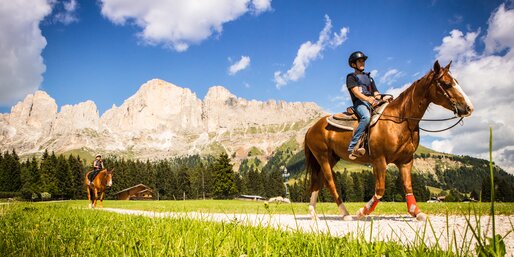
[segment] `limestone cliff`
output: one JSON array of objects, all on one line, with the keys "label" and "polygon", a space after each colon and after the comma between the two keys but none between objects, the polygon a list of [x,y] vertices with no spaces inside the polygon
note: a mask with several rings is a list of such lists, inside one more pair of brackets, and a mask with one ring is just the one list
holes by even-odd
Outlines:
[{"label": "limestone cliff", "polygon": [[291,138],[301,141],[309,123],[324,114],[320,107],[313,103],[288,102],[271,100],[264,102],[239,98],[220,85],[211,87],[202,102],[192,91],[158,79],[153,79],[142,85],[139,90],[119,107],[113,106],[100,117],[94,101],[88,101],[74,105],[64,105],[58,113],[55,101],[42,90],[30,95],[13,107],[9,114],[0,114],[0,151],[15,149],[20,154],[37,154],[47,149],[51,151],[62,152],[78,149],[85,149],[92,152],[114,153],[128,157],[158,159],[177,155],[225,151],[238,157],[243,157],[251,147],[257,147],[268,155],[281,144]]}]

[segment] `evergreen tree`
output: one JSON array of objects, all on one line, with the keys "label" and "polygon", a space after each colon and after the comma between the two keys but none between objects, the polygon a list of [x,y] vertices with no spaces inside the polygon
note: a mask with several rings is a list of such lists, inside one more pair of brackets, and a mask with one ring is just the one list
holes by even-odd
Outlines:
[{"label": "evergreen tree", "polygon": [[79,156],[75,157],[71,154],[68,159],[68,165],[72,180],[72,185],[71,194],[73,199],[84,199],[88,196],[87,195],[85,191],[85,169],[81,160]]},{"label": "evergreen tree", "polygon": [[40,172],[37,161],[34,156],[31,160],[27,160],[22,167],[22,181],[23,185],[21,190],[23,198],[31,200],[33,197],[40,198],[41,187]]},{"label": "evergreen tree", "polygon": [[188,170],[186,167],[182,167],[179,171],[177,175],[177,183],[179,198],[183,198],[184,194],[186,198],[189,198],[191,194],[191,186],[189,178]]},{"label": "evergreen tree", "polygon": [[[245,194],[254,195],[258,195],[265,196],[265,191],[263,177],[258,171],[252,168],[250,168],[248,172],[245,175],[243,179],[245,186],[244,188],[246,189]],[[264,172],[261,174],[265,176]]]},{"label": "evergreen tree", "polygon": [[356,189],[354,185],[354,181],[351,175],[348,174],[346,171],[343,177],[345,182],[344,182],[346,190],[344,191],[346,192],[344,201],[353,202],[357,201]]},{"label": "evergreen tree", "polygon": [[236,186],[237,191],[241,194],[243,194],[246,190],[246,186],[243,182],[243,179],[239,172],[234,172],[234,182]]},{"label": "evergreen tree", "polygon": [[21,169],[18,156],[14,150],[13,150],[10,154],[7,150],[0,159],[0,191],[12,192],[16,192],[20,191],[21,187]]},{"label": "evergreen tree", "polygon": [[364,201],[364,193],[362,180],[361,175],[360,177],[358,173],[352,173],[351,176],[352,180],[353,178],[355,197],[353,200],[355,202],[359,202]]},{"label": "evergreen tree", "polygon": [[218,199],[225,199],[232,198],[238,193],[234,181],[234,173],[232,169],[232,164],[230,164],[230,159],[226,153],[222,153],[216,160],[213,166],[214,179],[213,192],[214,197]]},{"label": "evergreen tree", "polygon": [[57,158],[53,151],[50,155],[45,151],[46,154],[43,154],[43,158],[41,164],[41,178],[42,186],[41,190],[44,192],[50,193],[52,197],[58,194],[57,173]]},{"label": "evergreen tree", "polygon": [[269,197],[285,196],[285,187],[283,182],[282,171],[279,169],[275,169],[277,170],[272,171],[266,176],[267,180],[265,184],[266,190],[266,197],[271,198]]},{"label": "evergreen tree", "polygon": [[56,176],[57,188],[54,198],[58,198],[71,199],[73,192],[73,178],[67,161],[63,155],[59,155],[57,158],[56,172]]}]

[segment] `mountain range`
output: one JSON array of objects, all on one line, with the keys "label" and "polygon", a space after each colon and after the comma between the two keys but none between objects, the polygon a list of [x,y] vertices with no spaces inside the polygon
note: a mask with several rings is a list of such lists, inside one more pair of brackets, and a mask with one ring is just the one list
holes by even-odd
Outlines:
[{"label": "mountain range", "polygon": [[235,157],[246,157],[251,149],[258,149],[268,156],[279,146],[292,138],[301,143],[306,130],[312,121],[326,114],[319,106],[311,102],[290,102],[270,100],[265,102],[240,98],[221,86],[211,87],[202,101],[190,90],[159,79],[153,79],[142,85],[136,93],[127,99],[119,107],[114,105],[100,116],[95,103],[90,100],[73,105],[65,105],[59,109],[54,99],[43,91],[38,91],[13,106],[10,113],[0,114],[0,151],[15,150],[21,156],[39,155],[45,150],[63,153],[78,150],[93,153],[113,154],[128,158],[159,159],[182,155],[215,153],[223,150]]}]

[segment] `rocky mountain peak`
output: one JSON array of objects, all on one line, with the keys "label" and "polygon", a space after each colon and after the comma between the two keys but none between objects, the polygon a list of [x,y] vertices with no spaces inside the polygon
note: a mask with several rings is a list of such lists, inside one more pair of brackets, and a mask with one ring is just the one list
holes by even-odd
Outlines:
[{"label": "rocky mountain peak", "polygon": [[237,97],[230,92],[229,90],[222,86],[212,86],[214,87],[210,87],[203,101],[204,103],[209,105],[218,103],[219,104],[224,104],[227,102],[232,102],[237,100]]},{"label": "rocky mountain peak", "polygon": [[48,127],[52,122],[55,118],[57,111],[57,105],[54,99],[49,96],[46,92],[42,91],[37,91],[33,94],[29,94],[24,100],[17,103],[11,110],[9,118],[9,124],[14,125],[23,125],[32,127],[43,128]]},{"label": "rocky mountain peak", "polygon": [[256,147],[270,154],[275,147],[292,138],[302,139],[305,128],[313,120],[324,114],[321,108],[313,103],[288,102],[271,100],[267,101],[247,100],[236,96],[222,86],[210,87],[203,101],[190,90],[159,79],[152,79],[143,84],[136,93],[127,99],[118,107],[114,105],[100,117],[94,101],[87,101],[74,105],[64,105],[58,114],[55,100],[41,90],[29,96],[12,108],[11,113],[0,115],[0,150],[15,149],[21,154],[36,153],[46,149],[58,152],[80,149],[88,149],[95,152],[137,153],[138,158],[164,158],[177,155],[203,153],[222,150],[232,153],[237,152],[243,155],[252,147]]}]

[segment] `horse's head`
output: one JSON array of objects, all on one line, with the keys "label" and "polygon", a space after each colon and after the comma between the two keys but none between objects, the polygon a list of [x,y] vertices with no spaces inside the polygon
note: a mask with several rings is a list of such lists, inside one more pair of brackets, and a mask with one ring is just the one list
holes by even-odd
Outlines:
[{"label": "horse's head", "polygon": [[471,102],[449,70],[450,71],[451,61],[446,67],[442,68],[437,60],[434,64],[433,73],[433,78],[431,83],[429,92],[430,96],[430,100],[434,103],[454,112],[459,117],[465,117],[470,116],[474,109]]},{"label": "horse's head", "polygon": [[111,187],[112,185],[112,179],[114,168],[110,170],[108,168],[106,174],[107,181],[106,185],[107,187]]}]

